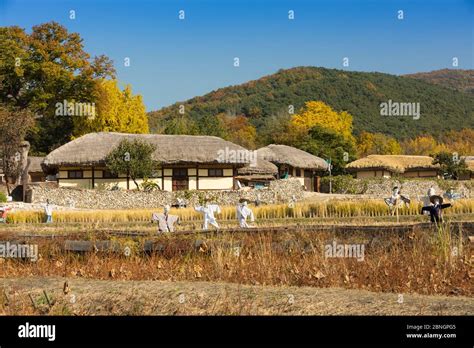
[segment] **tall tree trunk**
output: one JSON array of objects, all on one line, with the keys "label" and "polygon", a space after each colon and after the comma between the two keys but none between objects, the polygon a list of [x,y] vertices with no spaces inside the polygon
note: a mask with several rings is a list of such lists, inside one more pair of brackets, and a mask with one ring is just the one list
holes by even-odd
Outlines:
[{"label": "tall tree trunk", "polygon": [[5,179],[7,191],[7,195],[10,196],[11,194],[9,185],[8,180],[8,178],[4,177]]},{"label": "tall tree trunk", "polygon": [[11,192],[10,193],[10,188],[8,182],[8,178],[7,171],[8,173],[7,166],[7,157],[4,152],[2,158],[2,169],[4,174],[3,178],[5,181],[5,183],[7,191],[7,195],[10,196]]}]

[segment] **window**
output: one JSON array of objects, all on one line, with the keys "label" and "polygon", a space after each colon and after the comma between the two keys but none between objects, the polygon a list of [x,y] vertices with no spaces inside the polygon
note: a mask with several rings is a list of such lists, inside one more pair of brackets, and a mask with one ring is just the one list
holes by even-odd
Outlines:
[{"label": "window", "polygon": [[118,175],[117,174],[113,174],[112,172],[108,170],[104,170],[103,173],[103,178],[118,178]]},{"label": "window", "polygon": [[189,188],[189,182],[187,178],[182,179],[178,178],[179,179],[174,178],[172,181],[172,191],[177,191],[188,190]]},{"label": "window", "polygon": [[151,177],[154,178],[160,178],[162,176],[162,172],[158,171],[159,170],[155,170],[153,171],[152,172],[152,173]]},{"label": "window", "polygon": [[285,179],[289,177],[289,173],[288,169],[280,169],[279,173],[279,177],[282,179]]},{"label": "window", "polygon": [[301,177],[301,169],[297,168],[296,171],[296,177]]},{"label": "window", "polygon": [[208,168],[208,176],[211,177],[223,177],[223,169],[210,168],[209,170]]},{"label": "window", "polygon": [[68,173],[68,179],[79,179],[83,178],[83,171],[81,170],[69,170]]},{"label": "window", "polygon": [[173,177],[186,177],[188,176],[188,172],[187,168],[174,168],[173,171]]}]

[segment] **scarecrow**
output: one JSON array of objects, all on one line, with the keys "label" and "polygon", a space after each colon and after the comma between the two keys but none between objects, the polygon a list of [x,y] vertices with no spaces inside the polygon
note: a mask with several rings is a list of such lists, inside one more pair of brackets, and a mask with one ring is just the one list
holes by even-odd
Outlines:
[{"label": "scarecrow", "polygon": [[429,186],[431,187],[429,188],[427,194],[428,198],[435,195],[436,194],[435,190],[433,186]]},{"label": "scarecrow", "polygon": [[216,204],[207,204],[204,206],[197,206],[193,209],[198,212],[202,213],[204,218],[203,229],[203,230],[207,230],[208,228],[209,223],[218,229],[219,229],[219,226],[215,217],[214,214],[218,214],[222,213],[220,207]]},{"label": "scarecrow", "polygon": [[398,187],[394,187],[392,190],[392,194],[390,198],[385,198],[384,200],[387,205],[392,213],[393,213],[394,210],[398,209],[401,205],[405,204],[408,207],[411,201],[408,197],[401,195],[401,189]]},{"label": "scarecrow", "polygon": [[427,195],[422,197],[418,196],[418,200],[422,201],[423,205],[426,206],[430,205],[430,197],[436,195],[436,192],[433,186],[434,185],[431,185],[427,192]]},{"label": "scarecrow", "polygon": [[246,221],[249,216],[251,222],[254,222],[255,220],[253,211],[248,207],[248,203],[246,199],[241,199],[237,205],[236,208],[236,213],[237,219],[241,228],[248,228],[250,227]]},{"label": "scarecrow", "polygon": [[292,195],[291,199],[289,201],[288,207],[292,209],[295,207],[295,203],[297,202],[297,199],[295,195]]},{"label": "scarecrow", "polygon": [[452,201],[455,200],[462,198],[462,194],[454,191],[454,188],[450,188],[444,195],[446,197],[450,200]]},{"label": "scarecrow", "polygon": [[427,212],[430,214],[430,218],[432,223],[439,223],[443,221],[442,216],[442,210],[448,208],[452,206],[450,203],[444,204],[443,205],[443,200],[442,196],[434,195],[430,197],[430,199],[431,205],[423,207],[421,211],[421,213]]},{"label": "scarecrow", "polygon": [[158,225],[158,233],[170,232],[174,232],[174,223],[179,224],[179,217],[175,215],[170,215],[169,213],[170,209],[170,205],[165,205],[164,208],[164,212],[162,213],[153,213],[152,216],[152,223],[157,221]]}]

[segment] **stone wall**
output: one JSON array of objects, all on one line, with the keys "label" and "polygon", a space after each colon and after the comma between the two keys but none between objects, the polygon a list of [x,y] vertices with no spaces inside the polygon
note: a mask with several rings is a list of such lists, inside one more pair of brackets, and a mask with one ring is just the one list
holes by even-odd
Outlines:
[{"label": "stone wall", "polygon": [[367,184],[366,194],[380,197],[385,196],[389,196],[392,189],[395,186],[401,187],[402,194],[406,195],[413,199],[426,196],[428,189],[432,186],[435,190],[436,194],[443,195],[449,187],[452,187],[456,193],[460,193],[462,197],[469,198],[474,198],[474,191],[469,182],[455,181],[450,182],[448,181],[443,181],[441,187],[437,180],[406,180],[400,181],[389,179],[388,180],[376,183]]},{"label": "stone wall", "polygon": [[252,189],[247,190],[229,191],[182,191],[174,192],[156,191],[150,192],[117,190],[119,191],[101,190],[97,189],[93,190],[54,187],[49,185],[31,185],[27,193],[28,203],[45,203],[48,198],[53,205],[87,209],[121,209],[144,208],[156,208],[168,204],[177,204],[177,198],[183,198],[188,206],[195,206],[204,199],[223,205],[233,205],[243,198],[254,201],[258,198],[263,204],[288,203],[293,195],[298,200],[303,198],[303,189],[298,179],[287,179],[285,180],[276,180],[270,183],[270,187],[256,190]]},{"label": "stone wall", "polygon": [[[450,188],[453,188],[456,193],[460,193],[463,198],[474,198],[474,180],[465,181],[418,179],[403,179],[399,180],[395,178],[384,178],[356,179],[348,175],[333,178],[333,193],[346,194],[362,194],[375,197],[387,197],[391,194],[392,188],[396,186],[400,187],[403,194],[408,196],[413,199],[420,197],[426,196],[428,189],[432,186],[437,194],[442,195]],[[329,192],[328,185],[326,176],[321,187],[323,192]]]}]

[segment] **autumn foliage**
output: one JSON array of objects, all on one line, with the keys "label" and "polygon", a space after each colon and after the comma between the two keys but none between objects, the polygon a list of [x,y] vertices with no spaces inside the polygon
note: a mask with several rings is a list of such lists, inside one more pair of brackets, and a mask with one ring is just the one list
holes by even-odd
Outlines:
[{"label": "autumn foliage", "polygon": [[302,129],[306,131],[316,126],[320,126],[324,128],[330,129],[342,135],[345,139],[350,141],[353,140],[352,131],[352,116],[345,111],[338,112],[333,110],[330,106],[321,101],[308,101],[298,114],[294,115],[291,120],[291,124],[296,128]]},{"label": "autumn foliage", "polygon": [[131,86],[127,85],[123,90],[120,89],[116,80],[101,80],[97,85],[95,92],[96,108],[96,113],[95,117],[74,117],[74,136],[80,136],[92,132],[110,132],[135,133],[149,133],[148,120],[144,104],[141,96],[132,94]]}]

